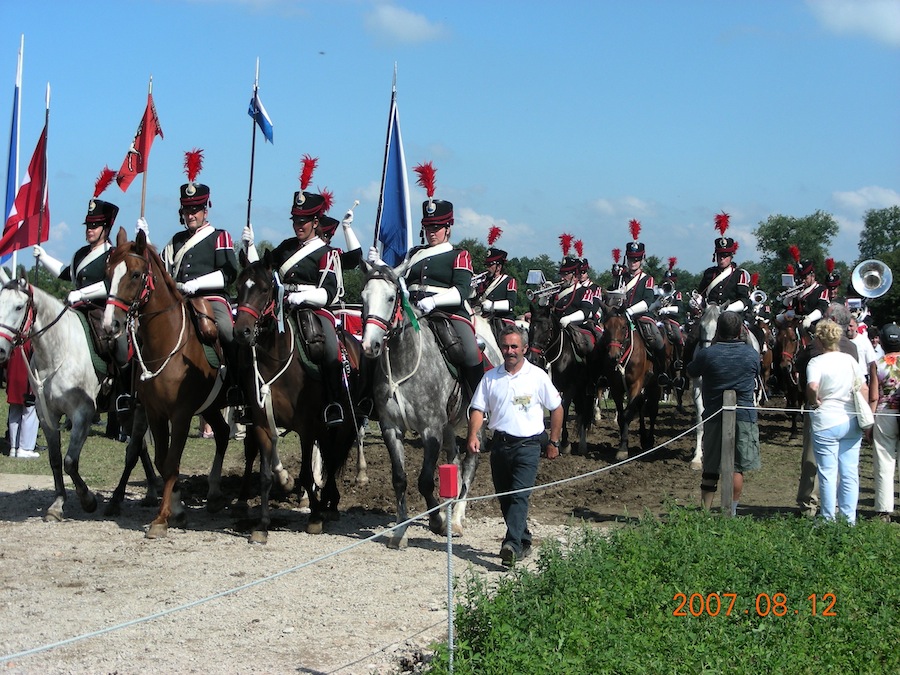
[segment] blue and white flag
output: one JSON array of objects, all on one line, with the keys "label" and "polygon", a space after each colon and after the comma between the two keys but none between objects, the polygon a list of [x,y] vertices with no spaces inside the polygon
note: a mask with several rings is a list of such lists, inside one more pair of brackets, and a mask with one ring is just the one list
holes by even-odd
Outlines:
[{"label": "blue and white flag", "polygon": [[[4,223],[11,215],[18,187],[19,155],[19,117],[21,105],[20,98],[20,93],[22,82],[22,65],[24,42],[23,34],[20,44],[14,93],[12,118],[9,147],[7,179],[3,218]],[[6,263],[13,255],[8,254],[0,258],[0,263]]]},{"label": "blue and white flag", "polygon": [[377,236],[382,245],[382,260],[392,267],[402,262],[411,246],[412,236],[410,202],[405,157],[402,144],[395,91],[392,95],[379,210],[376,226]]},{"label": "blue and white flag", "polygon": [[260,128],[264,136],[267,141],[274,144],[273,137],[273,124],[259,97],[258,92],[255,91],[249,105],[248,114],[253,118]]}]

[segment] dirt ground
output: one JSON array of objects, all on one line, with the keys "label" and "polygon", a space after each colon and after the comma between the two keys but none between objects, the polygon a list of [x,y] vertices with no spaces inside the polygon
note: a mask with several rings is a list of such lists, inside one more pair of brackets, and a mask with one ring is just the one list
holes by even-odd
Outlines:
[{"label": "dirt ground", "polygon": [[[148,541],[142,535],[155,510],[138,504],[143,486],[134,482],[122,515],[115,521],[83,512],[72,494],[62,523],[44,523],[41,516],[53,497],[49,488],[13,489],[0,480],[0,669],[13,673],[138,673],[178,671],[192,673],[387,673],[407,671],[433,640],[446,640],[448,559],[446,539],[432,534],[420,520],[410,528],[408,550],[390,551],[381,540],[365,541],[392,524],[395,511],[387,453],[373,428],[367,446],[369,484],[352,485],[356,464],[351,460],[342,479],[341,518],[319,536],[305,535],[306,514],[299,508],[294,494],[278,498],[268,545],[251,547],[245,538],[251,521],[228,511],[211,515],[204,510],[205,476],[187,476],[188,529],[171,530],[166,540]],[[698,501],[700,473],[688,468],[694,442],[691,434],[647,456],[589,477],[534,492],[531,503],[532,530],[538,540],[563,539],[583,520],[604,528],[650,513],[663,515],[669,504],[694,505]],[[763,470],[748,475],[739,514],[751,516],[793,512],[799,467],[799,440],[788,440],[789,423],[781,412],[761,415]],[[495,499],[470,503],[465,535],[453,541],[452,576],[495,580],[506,573],[497,556],[504,528]],[[567,455],[540,464],[538,486],[611,466],[615,452],[612,414],[608,412],[589,436],[587,456]],[[692,424],[691,415],[663,406],[657,428],[657,443],[674,437]],[[872,516],[871,448],[864,446],[861,468],[860,516]],[[483,460],[471,495],[492,493],[489,464]],[[288,436],[283,454],[289,469],[296,472],[295,446]],[[418,494],[410,494],[410,513],[425,509]],[[224,488],[235,496],[239,477],[228,475]],[[421,457],[417,442],[409,441],[414,465]]]}]

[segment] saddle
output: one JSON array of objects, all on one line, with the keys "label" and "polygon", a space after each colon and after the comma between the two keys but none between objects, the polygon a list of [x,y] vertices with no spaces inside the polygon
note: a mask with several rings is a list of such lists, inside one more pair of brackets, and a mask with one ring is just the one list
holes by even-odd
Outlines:
[{"label": "saddle", "polygon": [[650,351],[655,352],[663,348],[665,344],[662,334],[655,318],[645,315],[638,317],[637,323],[638,331]]},{"label": "saddle", "polygon": [[77,315],[81,321],[87,337],[91,353],[92,364],[96,373],[101,381],[112,374],[112,366],[113,342],[107,338],[102,328],[103,309],[92,307],[88,311],[76,310]]},{"label": "saddle", "polygon": [[663,325],[667,336],[673,345],[683,347],[685,343],[684,336],[680,324],[673,319],[668,318],[664,320]]},{"label": "saddle", "polygon": [[564,329],[569,333],[576,355],[584,359],[589,358],[593,352],[597,344],[601,341],[603,334],[602,326],[598,326],[591,322],[586,322],[580,325],[570,324]]},{"label": "saddle", "polygon": [[432,330],[442,351],[449,365],[455,367],[461,366],[464,362],[465,356],[462,344],[451,323],[451,320],[447,314],[440,312],[432,312],[429,316],[428,324]]}]

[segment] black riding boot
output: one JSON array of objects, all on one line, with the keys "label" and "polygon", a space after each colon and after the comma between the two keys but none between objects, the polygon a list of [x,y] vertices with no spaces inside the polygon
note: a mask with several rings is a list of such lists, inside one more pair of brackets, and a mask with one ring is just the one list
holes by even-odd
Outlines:
[{"label": "black riding boot", "polygon": [[118,366],[118,370],[116,388],[119,393],[115,400],[115,409],[118,415],[125,415],[129,413],[133,410],[134,405],[132,383],[132,365],[130,361],[123,365]]},{"label": "black riding boot", "polygon": [[469,392],[469,399],[471,400],[479,383],[484,375],[484,366],[480,363],[474,366],[461,366],[464,376],[466,386]]},{"label": "black riding boot", "polygon": [[324,419],[327,426],[332,427],[340,425],[344,422],[344,412],[341,402],[344,398],[344,390],[341,363],[330,364],[325,368],[323,368],[323,382],[326,398],[328,402],[324,409]]},{"label": "black riding boot", "polygon": [[664,387],[669,385],[671,380],[670,379],[668,373],[665,372],[666,356],[666,351],[664,346],[654,350],[655,371],[657,375],[657,381],[660,387]]}]

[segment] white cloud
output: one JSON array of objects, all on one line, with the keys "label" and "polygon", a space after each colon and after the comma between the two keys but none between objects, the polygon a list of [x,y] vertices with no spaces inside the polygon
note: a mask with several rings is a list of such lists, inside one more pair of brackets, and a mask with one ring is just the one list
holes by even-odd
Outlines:
[{"label": "white cloud", "polygon": [[416,44],[434,41],[443,38],[447,31],[441,24],[433,23],[424,16],[389,4],[377,5],[365,18],[365,28],[378,39],[392,43],[409,44]]},{"label": "white cloud", "polygon": [[816,18],[828,29],[838,34],[863,35],[894,47],[900,47],[900,3],[895,0],[807,0],[807,4]]},{"label": "white cloud", "polygon": [[610,217],[625,218],[627,219],[644,217],[652,215],[656,212],[655,206],[651,203],[634,196],[626,196],[613,199],[607,199],[603,198],[594,200],[591,204],[592,209],[599,215]]},{"label": "white cloud", "polygon": [[892,189],[875,186],[868,186],[854,191],[834,192],[833,198],[837,205],[861,215],[865,210],[886,208],[893,206],[900,205],[900,193]]}]

